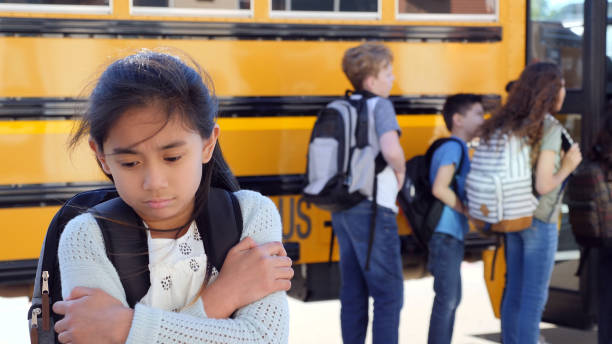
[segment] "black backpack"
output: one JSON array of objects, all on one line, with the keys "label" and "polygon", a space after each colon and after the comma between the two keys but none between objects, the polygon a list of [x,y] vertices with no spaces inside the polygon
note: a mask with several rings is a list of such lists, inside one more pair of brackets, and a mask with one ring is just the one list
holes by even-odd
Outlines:
[{"label": "black backpack", "polygon": [[572,230],[577,242],[583,247],[601,247],[608,248],[612,247],[612,171],[608,171],[603,167],[601,163],[594,161],[585,161],[581,165],[574,173],[569,181],[568,186],[567,203],[569,207],[569,220],[572,226]]},{"label": "black backpack", "polygon": [[[103,236],[108,257],[118,272],[126,295],[127,302],[132,308],[147,292],[150,286],[150,279],[148,268],[148,254],[132,254],[136,252],[148,252],[146,232],[136,227],[143,227],[141,219],[135,213],[118,195],[114,188],[106,188],[79,193],[65,203],[55,215],[48,228],[39,259],[31,307],[28,312],[31,343],[57,343],[57,336],[53,327],[63,316],[53,312],[51,308],[53,303],[62,299],[60,272],[57,257],[58,243],[65,226],[71,219],[86,211],[95,214]],[[223,189],[210,187],[207,211],[203,211],[196,221],[204,246],[207,258],[214,267],[220,271],[229,249],[239,242],[242,234],[242,215],[238,201],[232,193]],[[209,216],[209,214],[227,214],[227,216]]]},{"label": "black backpack", "polygon": [[308,149],[306,172],[306,184],[303,190],[304,199],[322,209],[332,212],[336,212],[349,209],[368,197],[374,197],[376,175],[382,171],[386,165],[381,153],[378,141],[372,139],[377,137],[374,124],[374,107],[379,98],[373,94],[365,91],[352,93],[347,91],[345,97],[333,101],[320,111],[311,133]]},{"label": "black backpack", "polygon": [[[370,92],[364,91],[355,92],[347,91],[344,98],[332,101],[319,113],[311,134],[307,155],[306,184],[303,190],[303,198],[321,209],[333,212],[349,209],[368,197],[372,197],[372,215],[369,226],[369,240],[365,267],[368,271],[373,243],[377,211],[377,176],[387,165],[382,155],[378,141],[370,139],[377,137],[374,122],[374,107],[379,97]],[[333,251],[334,233],[332,227],[329,262]]]},{"label": "black backpack", "polygon": [[450,141],[454,141],[461,145],[461,149],[462,153],[459,165],[456,169],[453,178],[452,187],[457,193],[457,184],[456,177],[462,167],[465,154],[462,142],[458,139],[450,137],[436,140],[428,149],[424,155],[415,156],[406,162],[406,175],[404,184],[398,195],[398,202],[412,229],[413,233],[421,247],[427,250],[428,244],[439,221],[445,204],[432,194],[432,185],[429,180],[430,167],[435,151],[443,144]]},{"label": "black backpack", "polygon": [[567,203],[569,207],[569,220],[576,242],[582,247],[579,264],[576,275],[580,275],[592,248],[612,248],[612,171],[607,170],[599,161],[584,161],[575,171],[568,183]]}]

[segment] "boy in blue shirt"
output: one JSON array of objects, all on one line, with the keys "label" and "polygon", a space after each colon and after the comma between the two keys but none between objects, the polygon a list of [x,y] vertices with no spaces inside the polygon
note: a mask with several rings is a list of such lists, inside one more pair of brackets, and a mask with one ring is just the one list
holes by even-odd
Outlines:
[{"label": "boy in blue shirt", "polygon": [[[429,243],[429,259],[428,268],[434,277],[434,286],[435,296],[430,321],[428,344],[451,343],[455,314],[461,298],[461,282],[460,267],[464,254],[464,236],[469,230],[466,205],[465,180],[470,167],[469,155],[466,143],[472,140],[484,119],[484,111],[481,97],[473,94],[457,94],[447,98],[443,110],[443,116],[447,127],[453,137],[457,138],[462,142],[452,141],[446,142],[435,151],[431,162],[429,178],[432,186],[432,194],[445,204],[438,224]],[[462,170],[457,171],[460,165]]]}]

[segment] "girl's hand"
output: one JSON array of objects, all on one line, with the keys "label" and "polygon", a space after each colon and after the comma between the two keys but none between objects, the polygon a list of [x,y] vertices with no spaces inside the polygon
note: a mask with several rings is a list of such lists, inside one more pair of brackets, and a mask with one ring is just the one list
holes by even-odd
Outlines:
[{"label": "girl's hand", "polygon": [[574,171],[578,166],[582,160],[582,155],[579,148],[579,144],[573,144],[571,148],[565,153],[561,162],[561,168],[570,173]]},{"label": "girl's hand", "polygon": [[125,306],[119,301],[100,289],[80,287],[75,287],[67,300],[56,302],[53,306],[54,313],[64,314],[64,318],[55,324],[54,329],[59,334],[58,338],[60,343],[124,343],[128,335],[133,317],[133,310]]},{"label": "girl's hand", "polygon": [[291,267],[292,261],[288,256],[281,242],[271,242],[258,246],[253,239],[247,237],[231,249],[228,253],[218,277],[215,281],[204,289],[201,295],[207,316],[211,318],[227,318],[237,309],[259,300],[266,296],[275,292],[289,290],[291,286],[291,279],[294,273]]}]

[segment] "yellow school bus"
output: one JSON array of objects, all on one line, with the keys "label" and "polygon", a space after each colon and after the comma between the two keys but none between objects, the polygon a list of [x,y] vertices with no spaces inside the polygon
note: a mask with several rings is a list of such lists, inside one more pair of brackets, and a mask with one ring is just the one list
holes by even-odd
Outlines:
[{"label": "yellow school bus", "polygon": [[[0,0],[0,236],[0,286],[31,284],[47,224],[63,201],[80,191],[108,184],[85,144],[70,156],[65,149],[67,138],[87,94],[87,87],[110,61],[143,48],[169,47],[189,54],[212,76],[220,102],[219,121],[223,151],[242,187],[259,191],[275,200],[283,220],[283,240],[292,250],[297,270],[292,295],[306,301],[335,297],[340,276],[334,263],[339,257],[331,235],[330,215],[305,202],[300,195],[304,179],[308,138],[319,109],[351,87],[339,66],[344,50],[367,40],[384,42],[393,52],[396,81],[391,92],[402,132],[401,141],[407,158],[422,153],[434,139],[448,134],[439,113],[446,96],[460,91],[481,94],[491,109],[503,99],[505,83],[517,77],[529,59],[555,59],[564,66],[568,81],[576,75],[566,64],[576,62],[586,71],[580,74],[583,88],[568,96],[570,116],[564,117],[587,138],[595,130],[581,117],[594,115],[584,101],[595,97],[585,92],[595,72],[586,60],[577,62],[575,56],[587,40],[576,42],[571,35],[554,47],[547,46],[546,35],[558,29],[554,21],[537,26],[530,16],[530,1],[498,0],[453,0],[433,2],[419,0],[85,0]],[[398,216],[406,272],[424,273],[423,260],[402,214]],[[492,242],[472,232],[466,240],[466,252],[476,257]],[[593,13],[596,1],[579,2]],[[582,24],[585,33],[594,30]]]}]

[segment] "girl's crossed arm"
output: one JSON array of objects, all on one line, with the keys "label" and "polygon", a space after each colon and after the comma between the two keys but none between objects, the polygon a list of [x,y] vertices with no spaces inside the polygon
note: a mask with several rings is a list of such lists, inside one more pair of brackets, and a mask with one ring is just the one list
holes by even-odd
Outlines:
[{"label": "girl's crossed arm", "polygon": [[[137,343],[159,342],[186,343],[285,343],[288,337],[288,306],[284,290],[288,289],[288,278],[280,282],[264,280],[276,275],[269,272],[278,266],[287,267],[282,262],[286,257],[270,256],[274,246],[251,248],[249,254],[235,255],[244,251],[233,249],[226,259],[226,263],[214,285],[226,294],[222,303],[226,308],[213,306],[214,302],[197,312],[174,313],[138,304],[134,310],[127,307],[124,291],[116,271],[106,256],[101,234],[94,218],[89,215],[81,215],[68,226],[60,242],[60,264],[65,301],[54,304],[54,311],[67,316],[55,325],[61,342],[77,343],[94,341],[104,343],[124,342]],[[273,203],[268,199],[254,192],[243,191],[237,193],[242,209],[244,222],[243,237],[251,236],[257,244],[281,240],[280,218]],[[234,312],[233,307],[241,307],[232,319],[214,319],[209,317]],[[277,264],[246,264],[254,259],[282,261]],[[203,313],[205,309],[210,309],[208,317],[191,316],[186,313]],[[242,290],[233,290],[238,285],[250,287]],[[202,303],[198,302],[193,307],[202,307]],[[250,303],[264,295],[268,295],[258,301]],[[256,291],[244,294],[244,290]],[[225,272],[239,272],[232,275]],[[246,270],[240,267],[249,266]]]}]

